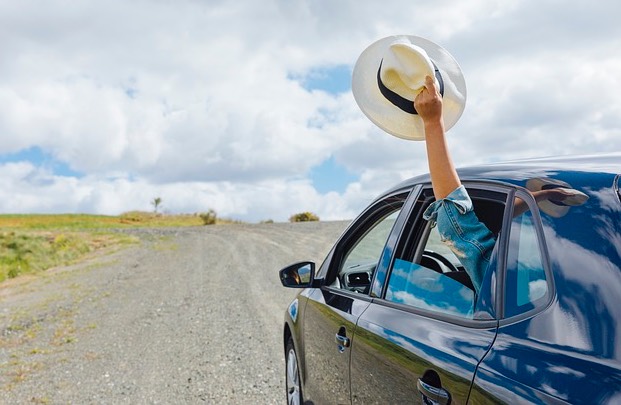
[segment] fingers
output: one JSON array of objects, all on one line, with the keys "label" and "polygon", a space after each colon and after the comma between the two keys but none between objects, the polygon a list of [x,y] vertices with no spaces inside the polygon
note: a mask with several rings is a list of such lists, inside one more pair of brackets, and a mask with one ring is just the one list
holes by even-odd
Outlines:
[{"label": "fingers", "polygon": [[417,95],[414,101],[414,108],[423,119],[423,120],[440,116],[442,112],[442,100],[440,95],[437,90],[434,78],[427,75],[425,78],[424,86]]},{"label": "fingers", "polygon": [[424,86],[421,90],[417,95],[415,101],[426,94],[430,95],[434,95],[437,93],[434,80],[431,76],[427,75],[425,78],[425,81]]},{"label": "fingers", "polygon": [[434,81],[432,77],[428,75],[426,75],[425,80],[425,85],[429,90],[431,87],[435,87],[435,85]]},{"label": "fingers", "polygon": [[435,79],[428,75],[425,78],[425,88],[431,93],[435,93],[436,91]]},{"label": "fingers", "polygon": [[435,89],[435,84],[433,80],[430,76],[426,75],[425,80],[424,86],[417,95],[415,101],[425,94],[426,90],[429,94],[433,94],[433,93]]}]

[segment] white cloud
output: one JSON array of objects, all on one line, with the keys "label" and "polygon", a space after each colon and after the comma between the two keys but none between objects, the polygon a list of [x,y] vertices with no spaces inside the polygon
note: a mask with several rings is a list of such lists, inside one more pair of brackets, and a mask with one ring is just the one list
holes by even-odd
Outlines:
[{"label": "white cloud", "polygon": [[[75,211],[115,214],[129,209],[148,209],[150,199],[161,195],[168,210],[192,212],[214,207],[221,215],[252,220],[271,218],[280,221],[301,210],[310,210],[327,219],[351,218],[380,192],[406,177],[427,171],[424,143],[410,143],[385,135],[362,115],[350,94],[333,95],[320,91],[308,91],[293,79],[323,66],[353,65],[360,52],[373,41],[387,35],[409,33],[425,36],[445,46],[462,65],[468,85],[468,104],[462,119],[448,134],[458,165],[509,158],[618,149],[621,145],[619,125],[621,82],[616,74],[621,69],[621,29],[615,21],[621,7],[615,0],[588,2],[580,0],[508,1],[498,0],[376,3],[312,1],[131,1],[24,1],[0,5],[0,156],[36,146],[85,176],[78,178],[62,177],[31,165],[7,163],[0,168],[6,175],[0,211],[64,212]],[[318,194],[306,177],[310,169],[332,155],[360,178],[342,193]]]}]

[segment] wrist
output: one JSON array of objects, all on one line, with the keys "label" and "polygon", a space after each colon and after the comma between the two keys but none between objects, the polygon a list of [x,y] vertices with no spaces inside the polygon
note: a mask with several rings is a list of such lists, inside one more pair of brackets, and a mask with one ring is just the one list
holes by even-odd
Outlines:
[{"label": "wrist", "polygon": [[424,128],[426,133],[437,132],[444,132],[444,125],[441,118],[437,118],[439,119],[430,119],[424,120]]}]

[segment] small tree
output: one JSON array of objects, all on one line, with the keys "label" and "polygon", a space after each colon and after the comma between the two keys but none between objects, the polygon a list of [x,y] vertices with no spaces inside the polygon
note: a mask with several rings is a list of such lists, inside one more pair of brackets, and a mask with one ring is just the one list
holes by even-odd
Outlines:
[{"label": "small tree", "polygon": [[157,213],[158,211],[158,209],[162,202],[162,199],[159,197],[155,197],[151,202],[154,208],[154,213]]},{"label": "small tree", "polygon": [[210,209],[206,212],[199,214],[199,215],[202,220],[204,225],[211,225],[216,224],[217,216],[216,212],[212,209]]},{"label": "small tree", "polygon": [[289,219],[290,222],[301,222],[318,221],[320,220],[318,216],[316,214],[309,212],[301,212],[303,213],[298,213],[291,216]]}]

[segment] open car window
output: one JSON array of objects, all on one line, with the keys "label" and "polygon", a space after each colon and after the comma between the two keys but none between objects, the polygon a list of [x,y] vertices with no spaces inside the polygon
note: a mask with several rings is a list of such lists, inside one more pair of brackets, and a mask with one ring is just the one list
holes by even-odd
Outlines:
[{"label": "open car window", "polygon": [[[468,319],[477,319],[480,312],[477,306],[479,295],[491,295],[489,283],[482,284],[486,291],[476,291],[469,274],[465,270],[461,260],[448,245],[442,241],[437,227],[422,219],[422,212],[434,201],[431,190],[424,190],[412,214],[419,217],[411,221],[413,225],[407,237],[407,242],[397,253],[397,258],[393,263],[385,290],[384,298],[388,301],[442,314]],[[497,241],[505,214],[507,193],[497,191],[468,189],[474,207],[474,211],[480,222],[485,225]],[[487,269],[483,269],[483,274],[487,274]]]}]

